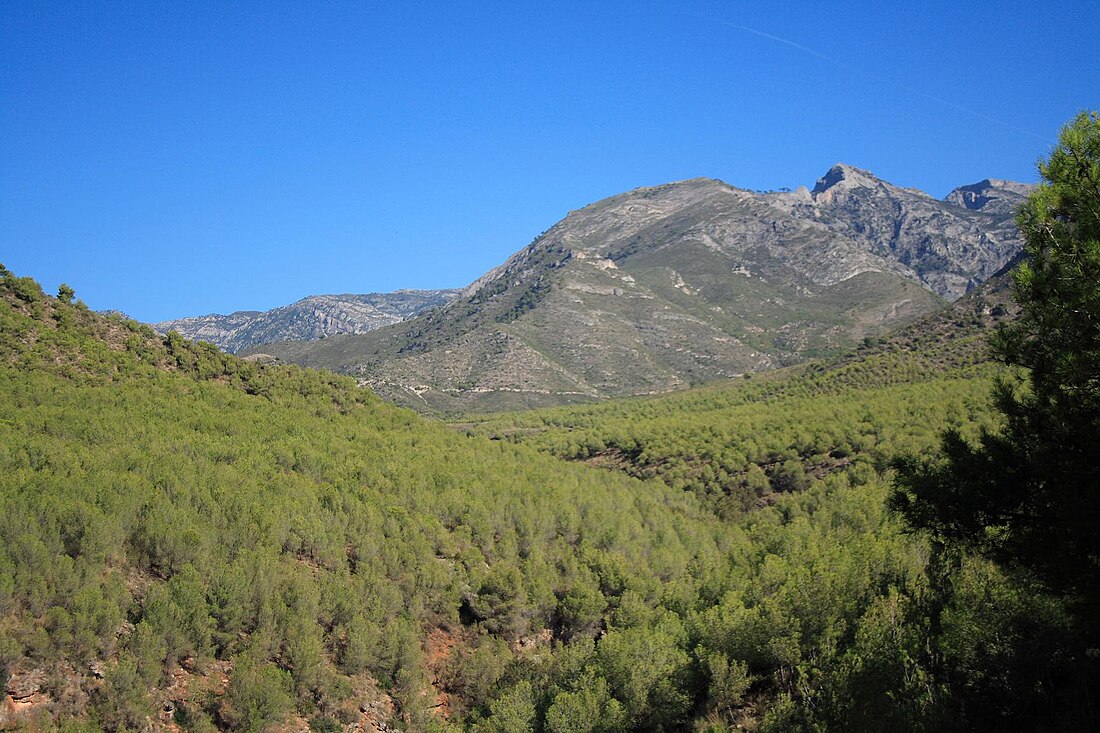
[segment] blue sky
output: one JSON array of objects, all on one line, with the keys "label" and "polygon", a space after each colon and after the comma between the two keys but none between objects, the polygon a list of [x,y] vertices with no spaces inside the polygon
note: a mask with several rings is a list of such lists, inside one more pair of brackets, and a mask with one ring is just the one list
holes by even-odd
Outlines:
[{"label": "blue sky", "polygon": [[753,190],[810,185],[838,160],[869,169],[889,181],[943,196],[953,187],[991,177],[1034,181],[1036,159],[1051,148],[1060,126],[1081,109],[1100,107],[1100,63],[1094,49],[1100,2],[896,3],[685,2],[559,3],[51,3],[0,3],[0,263],[53,289],[67,281],[93,309],[117,308],[143,320],[276,307],[309,294],[463,286],[577,207],[632,188],[701,175]]}]

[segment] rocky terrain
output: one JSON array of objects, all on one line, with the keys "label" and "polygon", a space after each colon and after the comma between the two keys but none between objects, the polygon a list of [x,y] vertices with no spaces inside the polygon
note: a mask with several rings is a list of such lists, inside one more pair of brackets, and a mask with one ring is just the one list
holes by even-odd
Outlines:
[{"label": "rocky terrain", "polygon": [[1004,266],[1022,247],[1012,217],[1028,186],[991,180],[956,189],[943,200],[890,184],[861,169],[837,164],[810,189],[765,193],[739,189],[717,180],[695,179],[627,192],[576,210],[441,309],[370,333],[310,343],[279,343],[252,349],[302,364],[332,368],[355,375],[385,397],[428,411],[516,408],[660,392],[834,353],[941,308]]},{"label": "rocky terrain", "polygon": [[339,334],[360,334],[416,316],[425,310],[443,305],[458,295],[460,290],[400,290],[390,293],[323,295],[309,296],[292,304],[267,311],[241,311],[226,315],[217,314],[166,321],[153,325],[161,334],[173,330],[190,339],[208,341],[231,353],[235,353],[250,346],[273,341],[316,340]]}]

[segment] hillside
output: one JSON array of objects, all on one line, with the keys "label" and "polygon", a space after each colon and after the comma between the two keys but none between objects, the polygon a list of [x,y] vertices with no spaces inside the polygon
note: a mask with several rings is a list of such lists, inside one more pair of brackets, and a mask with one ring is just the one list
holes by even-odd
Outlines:
[{"label": "hillside", "polygon": [[[528,445],[554,456],[646,479],[656,478],[670,485],[694,492],[717,513],[732,517],[775,500],[777,493],[815,477],[850,467],[850,456],[857,455],[883,468],[897,452],[920,448],[925,439],[922,427],[906,422],[922,409],[946,409],[958,426],[977,424],[988,410],[992,376],[1004,372],[1001,366],[989,362],[988,339],[996,326],[1014,317],[1017,308],[1011,297],[1008,267],[949,307],[839,356],[673,394],[531,411],[468,416],[451,424],[466,433]],[[897,403],[908,404],[895,422],[889,415]],[[808,423],[807,415],[824,414]],[[886,401],[874,408],[870,399]]]},{"label": "hillside", "polygon": [[[586,471],[566,469],[530,451],[469,439],[381,402],[346,378],[287,367],[261,367],[118,318],[107,319],[44,295],[34,282],[0,270],[0,517],[0,682],[9,692],[0,720],[91,718],[106,730],[137,729],[159,719],[192,730],[255,730],[285,718],[355,725],[360,730],[427,730],[436,724],[435,694],[458,721],[482,708],[506,666],[545,653],[554,633],[574,633],[556,608],[571,586],[604,565],[650,597],[640,608],[656,609],[654,589],[685,574],[691,558],[713,563],[724,530],[679,492]],[[457,648],[446,669],[431,641],[440,636]],[[603,615],[588,596],[585,614]]]},{"label": "hillside", "polygon": [[459,295],[459,290],[400,290],[390,293],[323,295],[309,296],[289,305],[266,311],[240,311],[227,315],[215,314],[171,320],[152,324],[160,334],[175,330],[188,339],[211,342],[231,354],[256,345],[274,341],[301,341],[316,340],[339,334],[360,334],[414,317],[426,310],[443,305]]},{"label": "hillside", "polygon": [[252,349],[304,365],[326,367],[354,375],[384,397],[423,411],[491,410],[591,401],[617,396],[660,393],[839,352],[941,308],[944,298],[955,299],[1005,265],[1021,247],[1011,214],[1027,187],[995,180],[955,190],[944,201],[881,181],[865,171],[838,164],[809,191],[754,193],[710,179],[697,179],[624,193],[575,211],[441,309],[404,323],[360,336],[337,338],[315,343],[280,343]]},{"label": "hillside", "polygon": [[[0,684],[7,692],[0,724],[80,731],[168,727],[174,730],[516,731],[760,730],[867,729],[869,719],[907,730],[941,730],[960,713],[937,689],[921,686],[935,664],[963,673],[971,663],[973,626],[964,626],[931,658],[920,614],[927,550],[883,511],[889,484],[882,458],[898,448],[924,452],[948,424],[970,431],[987,420],[987,372],[979,363],[863,370],[889,380],[836,379],[836,389],[814,389],[811,373],[753,379],[721,398],[744,413],[702,409],[708,391],[682,395],[674,410],[697,428],[679,432],[680,455],[712,456],[642,481],[600,468],[566,463],[524,445],[463,434],[383,403],[345,377],[244,361],[125,320],[96,316],[80,304],[46,297],[34,282],[0,269]],[[981,596],[950,601],[957,614],[981,608]],[[972,567],[987,588],[1004,585],[986,566]],[[716,482],[684,483],[702,467]],[[590,456],[621,460],[603,448]]]}]

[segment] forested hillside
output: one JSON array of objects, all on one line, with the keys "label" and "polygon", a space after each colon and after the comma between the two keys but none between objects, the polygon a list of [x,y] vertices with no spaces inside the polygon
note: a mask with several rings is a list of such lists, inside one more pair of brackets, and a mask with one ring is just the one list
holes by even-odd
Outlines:
[{"label": "forested hillside", "polygon": [[[988,338],[997,325],[1010,321],[1016,311],[1009,289],[1010,278],[1003,272],[952,305],[886,337],[867,341],[859,348],[843,355],[670,395],[533,411],[469,416],[452,423],[466,432],[529,445],[561,458],[607,468],[641,478],[659,478],[665,483],[693,491],[726,514],[771,501],[775,492],[806,485],[810,477],[848,468],[856,455],[881,468],[900,452],[922,449],[944,422],[972,431],[988,416],[991,379],[1003,369],[990,361]],[[922,413],[936,414],[929,422]]]},{"label": "forested hillside", "polygon": [[[745,381],[743,391],[693,393],[679,398],[684,405],[726,394],[710,430],[698,421],[662,471],[636,460],[645,481],[559,460],[529,447],[465,435],[384,404],[346,378],[287,367],[262,367],[128,322],[91,315],[64,287],[59,300],[45,296],[34,282],[3,271],[0,283],[0,405],[0,653],[7,725],[114,731],[168,723],[184,730],[376,730],[575,731],[847,728],[941,730],[959,718],[959,704],[935,674],[976,669],[1019,637],[1012,621],[1042,601],[1022,597],[986,627],[984,598],[1014,591],[991,565],[972,560],[960,568],[962,591],[946,601],[925,592],[929,549],[884,512],[886,457],[895,448],[926,451],[941,428],[986,420],[988,366],[960,363],[935,376],[925,368],[896,368],[884,384],[833,377],[834,387],[817,389],[810,375]],[[953,611],[936,650],[927,645],[927,604],[939,602]],[[714,454],[715,474],[698,473],[697,457]]]},{"label": "forested hillside", "polygon": [[[4,272],[2,284],[2,514],[0,534],[4,682],[19,706],[60,721],[74,715],[111,730],[140,728],[151,714],[165,716],[190,729],[256,730],[296,712],[324,730],[339,723],[384,723],[418,731],[481,712],[509,665],[532,664],[548,651],[544,628],[568,635],[578,623],[596,626],[608,603],[590,592],[599,571],[619,594],[626,579],[643,593],[638,612],[656,612],[663,583],[690,583],[690,567],[717,563],[725,530],[677,492],[559,465],[534,453],[466,438],[381,403],[348,379],[293,368],[263,369],[171,335],[163,341],[135,323],[101,319],[80,306],[45,297],[33,282]],[[558,610],[576,587],[588,603],[579,621]],[[433,633],[463,642],[451,659],[426,643]]]}]

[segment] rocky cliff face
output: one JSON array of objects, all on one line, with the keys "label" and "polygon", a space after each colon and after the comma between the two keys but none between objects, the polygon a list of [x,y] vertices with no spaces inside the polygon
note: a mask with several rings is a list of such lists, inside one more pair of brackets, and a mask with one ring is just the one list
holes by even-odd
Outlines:
[{"label": "rocky cliff face", "polygon": [[893,186],[862,170],[839,164],[818,181],[810,195],[811,201],[793,205],[789,210],[797,217],[822,223],[828,228],[863,246],[867,251],[904,267],[903,274],[916,278],[928,288],[952,301],[989,277],[1011,259],[1022,246],[1012,220],[1029,187],[1023,184],[987,181],[956,189],[941,202],[920,191]]},{"label": "rocky cliff face", "polygon": [[968,209],[992,214],[1013,215],[1024,197],[1028,195],[1034,186],[997,179],[987,179],[977,183],[960,187],[955,189],[945,197],[945,202]]},{"label": "rocky cliff face", "polygon": [[392,293],[357,295],[320,295],[307,297],[293,304],[268,311],[241,311],[226,315],[218,314],[172,320],[154,324],[154,328],[163,333],[173,330],[190,339],[208,341],[232,353],[260,344],[275,341],[310,341],[341,334],[360,334],[411,318],[428,309],[444,305],[459,294],[459,290],[400,290]]},{"label": "rocky cliff face", "polygon": [[1022,246],[1011,218],[1027,187],[992,181],[958,189],[941,202],[919,191],[897,187],[851,166],[837,165],[810,190],[757,194],[711,179],[696,179],[623,193],[577,210],[476,282],[443,309],[366,335],[266,347],[264,351],[304,364],[352,372],[383,395],[422,409],[447,410],[508,408],[659,392],[784,364],[839,350],[933,311],[1001,268]]}]

